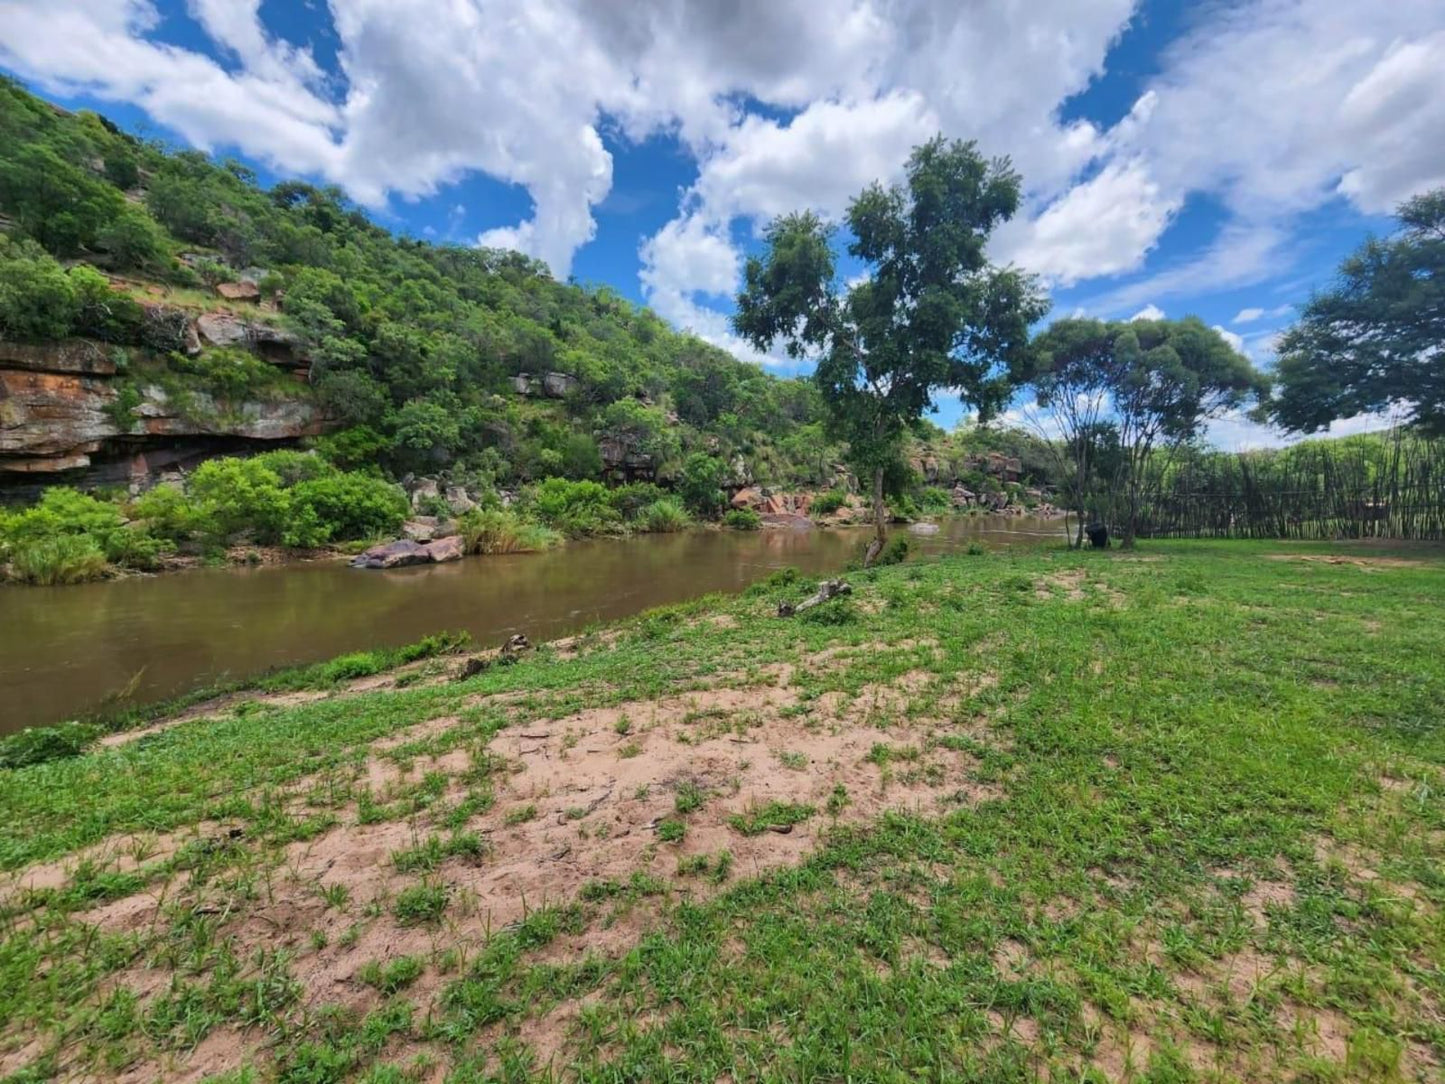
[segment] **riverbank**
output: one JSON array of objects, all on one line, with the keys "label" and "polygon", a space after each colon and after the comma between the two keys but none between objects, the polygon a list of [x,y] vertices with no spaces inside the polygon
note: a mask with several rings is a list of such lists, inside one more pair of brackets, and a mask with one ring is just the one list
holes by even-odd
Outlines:
[{"label": "riverbank", "polygon": [[1433,605],[1445,587],[1445,562],[1435,553],[1238,543],[1166,543],[1135,554],[1020,551],[915,563],[853,577],[853,597],[783,620],[775,604],[804,597],[812,584],[779,576],[733,598],[710,597],[539,648],[465,677],[463,655],[416,660],[402,670],[229,699],[195,716],[78,757],[6,773],[0,792],[0,866],[5,868],[0,1075],[111,1080],[423,1080],[778,1077],[1080,1079],[1436,1079],[1445,1053],[1445,881],[1444,636]]}]

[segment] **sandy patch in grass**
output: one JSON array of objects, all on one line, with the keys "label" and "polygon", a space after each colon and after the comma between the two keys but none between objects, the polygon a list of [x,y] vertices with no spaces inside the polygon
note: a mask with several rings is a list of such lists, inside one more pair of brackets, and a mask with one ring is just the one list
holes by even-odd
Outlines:
[{"label": "sandy patch in grass", "polygon": [[1265,557],[1271,560],[1352,566],[1365,571],[1377,571],[1385,569],[1412,568],[1427,567],[1428,563],[1419,559],[1388,557],[1364,557],[1333,554],[1269,554]]}]

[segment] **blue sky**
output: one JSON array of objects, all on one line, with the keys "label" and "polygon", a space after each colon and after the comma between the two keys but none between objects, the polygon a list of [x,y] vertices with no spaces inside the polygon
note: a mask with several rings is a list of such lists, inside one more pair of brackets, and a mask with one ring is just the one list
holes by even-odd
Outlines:
[{"label": "blue sky", "polygon": [[[1356,0],[1038,0],[1031,4],[922,0],[732,0],[728,3],[584,0],[449,0],[0,0],[0,66],[65,106],[97,108],[125,127],[243,159],[266,180],[293,175],[343,185],[381,224],[422,238],[520,247],[583,282],[606,284],[725,347],[785,373],[797,367],[751,352],[729,335],[726,319],[741,263],[771,215],[805,205],[834,216],[866,182],[896,177],[910,147],[938,130],[1012,157],[1026,179],[1026,208],[995,241],[994,256],[1035,270],[1049,285],[1056,315],[1198,314],[1267,366],[1274,334],[1369,231],[1388,231],[1396,202],[1445,179],[1445,8],[1432,0],[1361,6]],[[1234,417],[1217,422],[1210,436],[1226,448],[1278,442],[1283,437]],[[953,423],[961,408],[947,402],[936,421]],[[1359,418],[1341,432],[1380,423]]]}]

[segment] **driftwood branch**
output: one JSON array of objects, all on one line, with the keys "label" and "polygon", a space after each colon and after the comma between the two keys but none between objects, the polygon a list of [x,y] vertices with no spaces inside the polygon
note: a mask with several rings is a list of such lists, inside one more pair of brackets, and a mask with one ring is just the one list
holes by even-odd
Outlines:
[{"label": "driftwood branch", "polygon": [[828,580],[821,583],[815,594],[796,604],[781,601],[778,606],[778,616],[789,617],[825,602],[835,597],[851,594],[851,586],[844,580]]}]

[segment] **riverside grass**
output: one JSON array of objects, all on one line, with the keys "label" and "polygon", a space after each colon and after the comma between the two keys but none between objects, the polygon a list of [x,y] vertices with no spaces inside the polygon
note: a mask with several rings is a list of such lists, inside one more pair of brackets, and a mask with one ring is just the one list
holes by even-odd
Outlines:
[{"label": "riverside grass", "polygon": [[[1011,552],[907,564],[852,576],[855,595],[826,620],[777,619],[776,601],[804,597],[815,585],[780,576],[743,594],[662,610],[459,682],[425,659],[383,688],[344,688],[302,703],[264,692],[82,757],[0,773],[0,864],[16,881],[4,891],[0,971],[0,1079],[283,1081],[769,1080],[1438,1081],[1445,1055],[1445,563],[1438,551],[1245,542],[1167,542],[1129,553]],[[509,832],[568,833],[578,849],[602,847],[609,823],[572,797],[515,794],[521,766],[502,743],[560,727],[559,756],[586,754],[581,718],[609,711],[618,773],[664,751],[659,741],[748,740],[739,755],[799,778],[823,759],[804,742],[770,743],[769,728],[804,724],[846,701],[877,734],[858,759],[886,803],[954,756],[966,767],[930,800],[847,821],[866,794],[857,785],[778,808],[686,780],[661,799],[675,841],[640,843],[637,870],[528,903],[513,922],[490,926],[461,887],[499,857]],[[268,904],[298,878],[297,855],[359,825],[395,826],[409,841],[378,860],[397,890],[375,895],[317,878],[302,920],[280,929]],[[797,695],[777,713],[710,707],[651,731],[642,706],[726,681],[733,696],[786,684]],[[735,858],[747,847],[786,846],[810,829],[817,845],[760,871]],[[706,850],[705,818],[739,819],[726,848]],[[317,992],[310,970],[339,959],[351,970]],[[139,926],[105,919],[147,898]],[[379,791],[369,782],[379,762],[400,773]],[[645,786],[608,801],[645,801]]]}]

